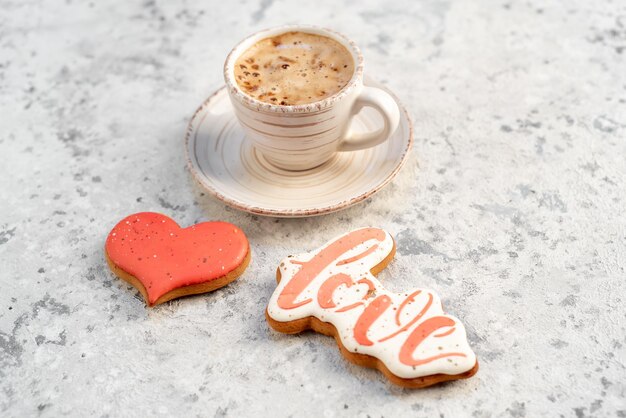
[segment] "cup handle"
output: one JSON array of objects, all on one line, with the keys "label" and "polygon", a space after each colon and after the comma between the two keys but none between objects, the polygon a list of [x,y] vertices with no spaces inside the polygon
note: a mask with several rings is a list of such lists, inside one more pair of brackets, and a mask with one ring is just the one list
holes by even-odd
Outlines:
[{"label": "cup handle", "polygon": [[362,91],[356,100],[351,110],[351,120],[359,113],[363,107],[371,107],[377,110],[382,116],[384,123],[383,127],[377,130],[365,133],[354,133],[349,130],[344,140],[340,143],[338,151],[353,151],[372,147],[380,144],[386,141],[397,128],[399,121],[399,111],[397,103],[390,94],[379,88],[364,86]]}]

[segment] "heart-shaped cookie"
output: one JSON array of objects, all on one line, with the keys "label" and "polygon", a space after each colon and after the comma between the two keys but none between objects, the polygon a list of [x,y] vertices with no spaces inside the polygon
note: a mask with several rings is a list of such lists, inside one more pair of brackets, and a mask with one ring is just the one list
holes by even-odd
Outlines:
[{"label": "heart-shaped cookie", "polygon": [[250,258],[249,243],[244,233],[236,226],[226,222],[205,222],[181,229],[174,220],[162,214],[149,212],[143,212],[128,216],[117,224],[110,233],[106,241],[105,248],[106,258],[113,272],[136,287],[143,295],[149,306],[156,305],[181,296],[208,292],[224,286],[239,277],[248,265]]}]

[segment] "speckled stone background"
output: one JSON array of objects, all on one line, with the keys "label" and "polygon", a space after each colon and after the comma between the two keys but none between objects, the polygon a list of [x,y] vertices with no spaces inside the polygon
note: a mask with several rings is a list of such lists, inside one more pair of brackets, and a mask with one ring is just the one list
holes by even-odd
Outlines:
[{"label": "speckled stone background", "polygon": [[[43,416],[320,416],[626,417],[626,4],[622,1],[398,1],[310,1],[103,2],[2,0],[0,6],[0,415],[4,417]],[[190,116],[205,97],[222,84],[221,65],[231,46],[253,31],[273,25],[298,22],[324,25],[346,33],[360,44],[366,57],[366,71],[398,93],[413,116],[417,140],[409,162],[394,182],[367,202],[336,214],[303,220],[284,220],[256,217],[233,210],[202,194],[191,181],[184,164],[183,135]],[[349,229],[366,225],[386,227],[398,240],[398,257],[380,277],[395,291],[419,285],[437,290],[449,311],[463,320],[482,366],[475,378],[415,392],[393,387],[378,372],[353,366],[342,359],[332,339],[320,335],[283,336],[269,330],[262,313],[273,288],[276,263],[289,253],[310,249]],[[144,210],[162,211],[185,225],[218,218],[240,224],[252,241],[253,261],[244,276],[222,290],[147,310],[137,292],[109,273],[103,258],[103,242],[110,228],[125,215]]]}]

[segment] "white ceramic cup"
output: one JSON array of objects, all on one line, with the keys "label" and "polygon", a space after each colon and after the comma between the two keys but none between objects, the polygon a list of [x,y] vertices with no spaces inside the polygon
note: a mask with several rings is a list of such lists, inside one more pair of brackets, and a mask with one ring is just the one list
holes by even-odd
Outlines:
[{"label": "white ceramic cup", "polygon": [[[331,30],[308,26],[295,25],[274,28],[258,32],[245,39],[236,46],[227,57],[224,68],[224,76],[235,113],[241,125],[257,150],[274,166],[288,170],[306,170],[320,165],[328,160],[337,152],[353,151],[375,146],[387,140],[396,129],[399,122],[399,109],[394,99],[386,92],[378,88],[363,86],[363,57],[355,43],[344,36]],[[260,40],[293,31],[316,34],[330,37],[344,46],[352,55],[355,65],[354,74],[346,86],[334,95],[320,101],[297,105],[276,105],[260,101],[248,95],[240,88],[235,79],[234,66],[238,57],[250,47]],[[350,128],[352,118],[364,107],[372,107],[382,115],[383,125],[377,130],[365,133],[353,133]]]}]

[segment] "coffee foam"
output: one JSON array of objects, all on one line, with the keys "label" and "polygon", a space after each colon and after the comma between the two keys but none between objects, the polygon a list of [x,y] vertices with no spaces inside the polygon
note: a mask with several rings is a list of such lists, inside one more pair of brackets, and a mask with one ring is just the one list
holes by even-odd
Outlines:
[{"label": "coffee foam", "polygon": [[326,36],[301,32],[289,32],[273,37],[262,39],[247,50],[236,60],[234,71],[237,83],[242,90],[257,100],[278,105],[293,105],[310,103],[325,99],[339,92],[350,80],[354,72],[354,61],[350,52],[338,42]]}]

